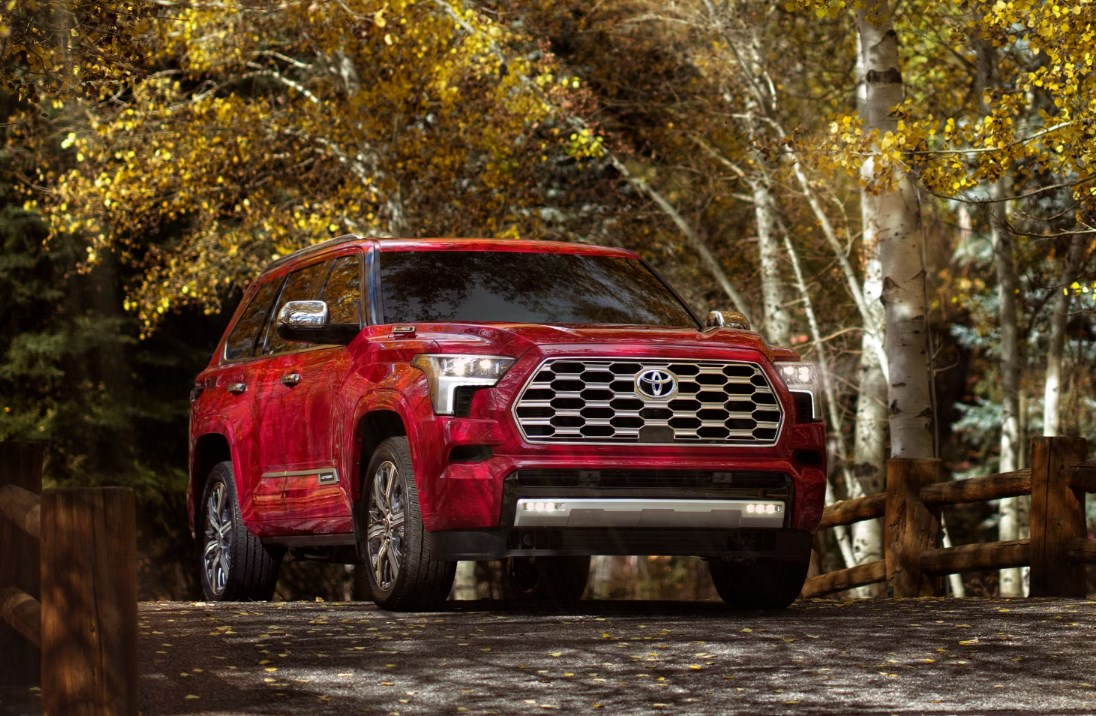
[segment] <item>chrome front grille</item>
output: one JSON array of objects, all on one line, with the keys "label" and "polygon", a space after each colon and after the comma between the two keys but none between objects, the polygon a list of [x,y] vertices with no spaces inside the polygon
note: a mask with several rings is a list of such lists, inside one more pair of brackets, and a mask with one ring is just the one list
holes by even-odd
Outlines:
[{"label": "chrome front grille", "polygon": [[770,446],[777,441],[783,417],[783,410],[765,373],[756,363],[689,360],[556,358],[544,361],[526,385],[514,406],[514,416],[525,438],[531,442],[670,445]]}]

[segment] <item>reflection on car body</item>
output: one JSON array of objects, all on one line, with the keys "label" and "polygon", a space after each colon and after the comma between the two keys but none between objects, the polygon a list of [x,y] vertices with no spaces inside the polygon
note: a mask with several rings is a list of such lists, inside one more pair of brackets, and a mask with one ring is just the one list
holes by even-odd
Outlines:
[{"label": "reflection on car body", "polygon": [[390,609],[429,609],[447,598],[457,560],[504,559],[507,593],[533,599],[576,600],[584,589],[591,554],[695,555],[708,559],[717,591],[732,606],[782,607],[794,600],[806,575],[811,533],[820,519],[825,485],[825,452],[815,368],[787,349],[769,346],[741,317],[716,314],[703,324],[662,278],[630,251],[577,244],[491,240],[380,240],[348,236],[308,248],[273,263],[249,287],[209,365],[196,379],[192,403],[189,502],[191,524],[202,547],[200,573],[208,600],[269,599],[285,550],[365,562],[375,602]]}]

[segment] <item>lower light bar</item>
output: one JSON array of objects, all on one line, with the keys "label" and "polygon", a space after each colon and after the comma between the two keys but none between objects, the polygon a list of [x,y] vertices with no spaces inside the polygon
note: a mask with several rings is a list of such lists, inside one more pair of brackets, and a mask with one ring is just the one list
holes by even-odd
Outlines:
[{"label": "lower light bar", "polygon": [[514,527],[667,527],[734,528],[743,527],[778,528],[784,525],[785,505],[779,501],[721,500],[689,499],[583,498],[523,499],[517,500]]},{"label": "lower light bar", "polygon": [[534,512],[543,513],[560,511],[564,509],[563,503],[553,502],[535,501],[531,502],[521,501],[521,510],[528,512]]}]

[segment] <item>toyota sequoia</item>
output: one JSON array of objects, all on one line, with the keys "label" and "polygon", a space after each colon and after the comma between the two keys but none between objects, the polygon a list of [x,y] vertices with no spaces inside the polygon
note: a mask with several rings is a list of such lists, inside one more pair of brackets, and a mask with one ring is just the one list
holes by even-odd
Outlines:
[{"label": "toyota sequoia", "polygon": [[825,492],[826,458],[817,369],[789,349],[769,346],[740,314],[713,311],[703,322],[661,277],[634,253],[616,248],[540,241],[447,239],[372,239],[347,235],[276,260],[249,286],[207,368],[197,376],[191,397],[188,515],[200,548],[198,571],[208,600],[270,600],[285,552],[364,564],[374,601],[383,609],[433,609],[448,597],[457,560],[501,560],[508,595],[566,603],[581,598],[592,555],[691,555],[706,559],[722,600],[735,607],[782,608],[793,602],[802,587]]}]

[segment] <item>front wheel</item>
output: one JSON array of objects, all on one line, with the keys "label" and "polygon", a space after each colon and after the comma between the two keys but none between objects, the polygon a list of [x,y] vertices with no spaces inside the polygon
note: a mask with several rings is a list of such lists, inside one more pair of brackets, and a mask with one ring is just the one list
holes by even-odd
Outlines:
[{"label": "front wheel", "polygon": [[267,546],[247,529],[241,519],[231,461],[218,463],[211,472],[203,490],[200,519],[202,543],[202,552],[200,558],[200,573],[204,598],[208,601],[265,601],[272,598],[276,585],[282,557],[282,551]]},{"label": "front wheel", "polygon": [[558,556],[554,557],[513,557],[503,561],[503,594],[505,598],[536,602],[545,602],[560,606],[567,606],[579,601],[587,585],[591,560],[590,556]]},{"label": "front wheel", "polygon": [[422,520],[408,443],[405,436],[388,438],[378,446],[369,464],[363,495],[365,506],[365,544],[366,570],[374,602],[381,608],[400,611],[438,608],[445,600],[453,584],[456,563],[434,559]]},{"label": "front wheel", "polygon": [[747,563],[736,562],[715,558],[710,560],[709,567],[712,580],[719,595],[729,607],[746,609],[785,609],[794,601],[801,591],[806,578],[809,562],[809,552],[807,558],[759,560]]}]

